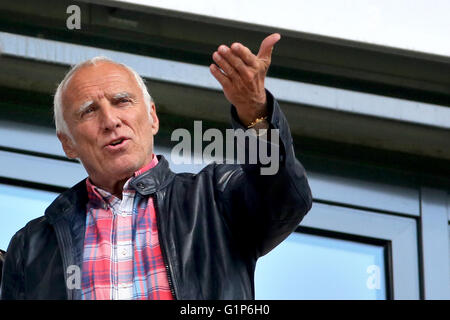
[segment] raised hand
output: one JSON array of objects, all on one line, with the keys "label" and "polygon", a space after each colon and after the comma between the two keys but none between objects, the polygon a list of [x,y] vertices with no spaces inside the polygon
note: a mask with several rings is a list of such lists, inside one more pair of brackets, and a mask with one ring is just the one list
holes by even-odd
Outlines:
[{"label": "raised hand", "polygon": [[271,56],[275,43],[279,41],[281,37],[278,33],[274,33],[265,38],[262,42],[258,53],[256,56],[246,47],[239,43],[233,43],[230,48],[225,45],[220,45],[212,56],[215,63],[210,65],[210,70],[212,74],[219,82],[222,86],[225,96],[236,108],[239,118],[244,125],[247,125],[257,118],[267,115],[267,101],[264,83],[267,72],[271,62]]}]

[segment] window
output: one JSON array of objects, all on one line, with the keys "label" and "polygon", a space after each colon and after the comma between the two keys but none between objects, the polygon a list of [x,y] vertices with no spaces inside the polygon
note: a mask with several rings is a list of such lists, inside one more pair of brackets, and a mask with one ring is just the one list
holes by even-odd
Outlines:
[{"label": "window", "polygon": [[[334,275],[332,279],[335,284],[344,279],[346,270],[342,269],[352,267],[352,279],[362,279],[361,271],[365,277],[365,281],[358,280],[359,285],[367,284],[369,288],[377,288],[379,283],[380,289],[367,291],[375,295],[369,296],[358,293],[356,298],[352,295],[352,299],[420,299],[419,278],[419,263],[417,239],[417,224],[414,218],[405,217],[322,203],[315,201],[311,210],[305,217],[301,223],[301,229],[316,234],[315,238],[308,234],[294,234],[279,246],[289,246],[290,254],[283,259],[291,264],[291,260],[302,266],[306,266],[309,261],[304,259],[316,259],[310,264],[315,264],[316,269],[325,265],[329,271],[321,273]],[[303,257],[307,249],[314,254],[307,258]],[[330,288],[323,290],[323,299],[327,298],[324,294],[330,294]],[[336,256],[335,261],[326,261],[331,256]],[[350,299],[348,296],[339,296],[340,299]],[[303,277],[296,272],[295,276]],[[333,238],[339,235],[339,239]],[[325,281],[321,277],[319,281]],[[300,286],[297,291],[301,290]]]},{"label": "window", "polygon": [[387,299],[385,268],[385,247],[381,246],[303,233],[295,232],[268,254],[258,260],[255,276],[255,291],[256,299]]},{"label": "window", "polygon": [[58,195],[57,193],[46,191],[9,185],[4,184],[0,184],[0,201],[1,205],[0,222],[1,227],[0,240],[0,249],[6,250],[9,243],[12,237],[17,231],[23,227],[31,220],[38,217],[43,216],[46,208]]}]

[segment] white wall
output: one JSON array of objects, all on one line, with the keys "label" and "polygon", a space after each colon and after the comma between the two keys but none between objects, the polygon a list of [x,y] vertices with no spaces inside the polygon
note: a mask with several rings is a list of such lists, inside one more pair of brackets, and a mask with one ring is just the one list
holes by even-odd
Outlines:
[{"label": "white wall", "polygon": [[244,0],[229,0],[225,1],[209,0],[111,0],[111,2],[132,3],[166,9],[232,20],[321,35],[392,47],[441,55],[450,56],[450,41],[448,41],[450,32],[450,1],[446,0],[338,0]]}]

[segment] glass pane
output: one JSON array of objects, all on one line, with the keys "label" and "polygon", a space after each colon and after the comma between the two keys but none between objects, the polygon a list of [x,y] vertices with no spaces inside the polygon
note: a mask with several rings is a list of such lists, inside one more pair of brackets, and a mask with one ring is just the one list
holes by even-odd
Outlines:
[{"label": "glass pane", "polygon": [[255,275],[255,291],[256,299],[386,299],[386,291],[384,251],[384,247],[350,241],[295,232],[268,254],[258,260]]},{"label": "glass pane", "polygon": [[0,249],[6,250],[10,240],[17,231],[26,225],[26,223],[33,219],[44,215],[45,210],[47,207],[58,195],[57,193],[8,185],[0,184]]}]

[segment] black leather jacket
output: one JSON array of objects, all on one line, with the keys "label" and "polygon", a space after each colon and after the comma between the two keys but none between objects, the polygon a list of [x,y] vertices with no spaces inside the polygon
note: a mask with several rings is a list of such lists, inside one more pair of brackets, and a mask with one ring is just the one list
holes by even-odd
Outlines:
[{"label": "black leather jacket", "polygon": [[[268,252],[288,236],[298,225],[312,205],[312,198],[304,168],[295,157],[289,127],[279,105],[268,91],[268,102],[271,127],[279,129],[280,137],[280,166],[277,175],[260,175],[259,165],[210,164],[197,174],[175,174],[169,169],[167,160],[160,156],[156,167],[134,178],[130,185],[143,195],[153,197],[156,210],[160,244],[172,291],[176,299],[254,299],[254,270],[257,259]],[[3,299],[81,299],[80,289],[69,289],[67,285],[69,265],[78,265],[81,270],[86,216],[87,192],[84,180],[59,196],[47,209],[44,216],[31,221],[13,236],[7,251],[3,274],[1,293]],[[232,122],[234,128],[243,128],[232,106]]]},{"label": "black leather jacket", "polygon": [[1,285],[2,272],[3,268],[4,258],[5,252],[2,250],[0,250],[0,283]]}]

